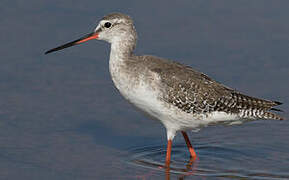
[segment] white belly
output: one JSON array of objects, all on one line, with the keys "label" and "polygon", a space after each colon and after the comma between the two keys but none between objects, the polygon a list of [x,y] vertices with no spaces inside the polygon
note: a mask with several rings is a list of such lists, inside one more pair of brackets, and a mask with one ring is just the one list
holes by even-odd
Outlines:
[{"label": "white belly", "polygon": [[182,130],[195,130],[206,126],[210,124],[224,122],[228,121],[229,122],[235,122],[241,119],[236,115],[228,114],[224,112],[214,112],[206,114],[200,115],[196,115],[189,113],[187,113],[178,108],[173,105],[163,101],[160,98],[159,91],[148,86],[142,83],[137,86],[129,90],[122,89],[121,86],[119,89],[122,95],[131,103],[136,106],[136,107],[150,116],[161,121],[164,125],[168,131],[175,132]]},{"label": "white belly", "polygon": [[159,81],[154,75],[150,74],[150,77],[144,76],[134,77],[126,73],[120,73],[118,67],[120,66],[112,66],[111,72],[112,78],[116,87],[125,98],[139,109],[155,119],[159,120],[163,123],[167,130],[167,135],[169,139],[172,139],[177,131],[184,130],[189,130],[198,129],[206,126],[213,123],[223,122],[227,121],[230,122],[240,120],[237,115],[228,114],[224,112],[214,112],[206,114],[197,114],[187,113],[178,108],[172,104],[163,101],[161,93],[165,93],[160,90],[158,85]]}]

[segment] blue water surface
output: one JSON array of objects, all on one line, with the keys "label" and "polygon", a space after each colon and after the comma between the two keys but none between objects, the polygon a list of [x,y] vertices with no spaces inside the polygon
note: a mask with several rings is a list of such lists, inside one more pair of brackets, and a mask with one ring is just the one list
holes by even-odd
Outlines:
[{"label": "blue water surface", "polygon": [[144,116],[124,100],[113,85],[108,70],[109,43],[97,41],[90,41],[85,44],[73,47],[60,52],[44,55],[46,50],[75,39],[93,30],[101,17],[112,12],[120,12],[128,14],[134,18],[139,37],[138,45],[135,51],[138,54],[151,54],[179,61],[207,74],[218,81],[249,95],[280,101],[284,103],[280,108],[285,111],[280,114],[288,119],[289,115],[289,20],[289,1],[275,0],[224,0],[216,1],[210,0],[180,1],[134,1],[130,0],[116,1],[109,0],[103,1],[55,1],[24,0],[10,1],[3,0],[0,7],[0,55],[0,179],[43,180],[137,179],[222,179],[289,179],[289,122],[268,120],[251,122],[238,126],[218,126],[206,128],[197,133],[190,133],[190,137],[200,159],[191,164],[184,140],[179,134],[173,142],[172,161],[170,173],[166,173],[162,166],[165,158],[166,142],[165,130],[161,124]]}]

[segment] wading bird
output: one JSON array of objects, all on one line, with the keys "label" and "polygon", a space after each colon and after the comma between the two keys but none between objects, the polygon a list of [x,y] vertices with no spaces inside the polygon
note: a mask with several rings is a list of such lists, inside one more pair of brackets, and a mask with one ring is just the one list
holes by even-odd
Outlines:
[{"label": "wading bird", "polygon": [[103,40],[111,43],[111,48],[109,62],[109,68],[112,79],[116,87],[125,99],[154,119],[158,119],[165,127],[167,132],[167,151],[165,164],[168,168],[170,164],[172,141],[177,132],[181,132],[189,149],[190,155],[194,161],[197,156],[185,131],[197,129],[213,124],[228,124],[241,123],[249,120],[262,119],[273,119],[282,120],[283,118],[269,111],[271,110],[280,111],[273,107],[281,104],[280,102],[261,99],[245,95],[237,91],[227,87],[215,81],[204,74],[189,67],[173,61],[149,55],[138,56],[133,54],[137,39],[137,34],[132,20],[129,16],[119,13],[113,13],[102,18],[95,30],[91,33],[81,38],[50,50],[45,53],[46,54],[72,46],[77,45],[92,39]]}]

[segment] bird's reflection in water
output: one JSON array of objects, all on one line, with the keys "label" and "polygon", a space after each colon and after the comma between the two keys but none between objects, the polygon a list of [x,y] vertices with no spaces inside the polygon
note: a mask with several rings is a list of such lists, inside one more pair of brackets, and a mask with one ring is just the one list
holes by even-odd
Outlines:
[{"label": "bird's reflection in water", "polygon": [[[167,167],[163,164],[158,163],[154,162],[151,162],[143,160],[135,160],[135,164],[136,163],[139,165],[147,167],[150,167],[154,169],[159,169],[164,170],[165,174],[165,180],[170,180],[171,174],[181,174],[177,177],[179,180],[183,180],[186,176],[193,176],[197,170],[197,166],[199,161],[198,159],[194,160],[191,157],[188,162],[184,166],[183,168],[173,166],[173,161],[170,167]],[[151,170],[150,172],[144,175],[140,176],[139,177],[144,180],[147,179],[148,179],[154,174]]]},{"label": "bird's reflection in water", "polygon": [[193,176],[195,173],[197,169],[198,161],[199,163],[198,159],[196,159],[190,158],[190,159],[187,164],[186,164],[184,168],[175,168],[167,167],[165,173],[166,180],[170,180],[170,175],[172,171],[175,172],[173,171],[181,173],[178,177],[179,180],[183,180],[186,176]]}]

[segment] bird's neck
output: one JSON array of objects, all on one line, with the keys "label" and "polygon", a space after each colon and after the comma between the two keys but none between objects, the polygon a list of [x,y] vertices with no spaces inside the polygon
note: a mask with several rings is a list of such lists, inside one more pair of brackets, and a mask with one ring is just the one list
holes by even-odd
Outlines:
[{"label": "bird's neck", "polygon": [[112,77],[113,82],[114,82],[118,89],[120,89],[120,84],[122,80],[121,78],[123,73],[124,72],[130,67],[128,67],[126,62],[130,60],[133,55],[133,51],[135,46],[135,41],[123,40],[114,40],[111,44],[110,58],[109,61],[109,70]]},{"label": "bird's neck", "polygon": [[125,38],[127,39],[119,38],[115,38],[111,43],[110,61],[124,61],[128,59],[129,59],[130,56],[132,56],[133,52],[134,49],[136,44],[136,40],[133,38]]}]

